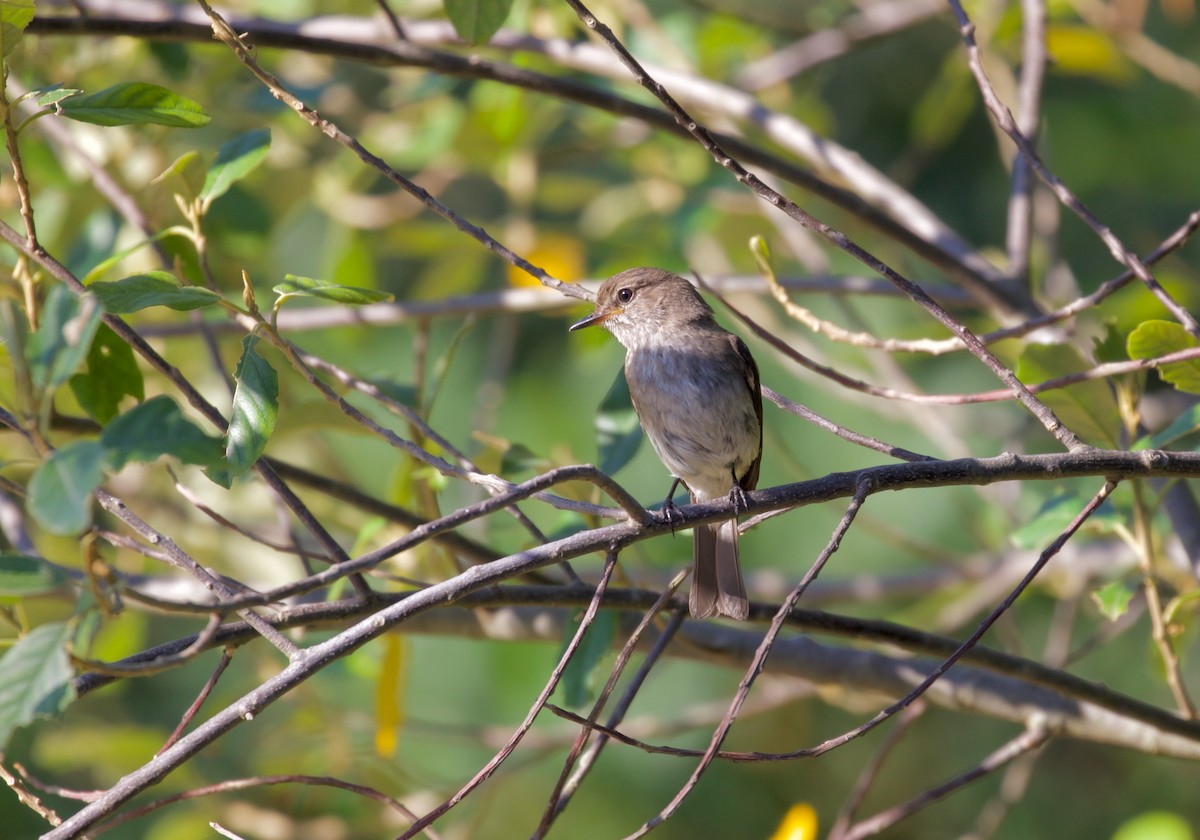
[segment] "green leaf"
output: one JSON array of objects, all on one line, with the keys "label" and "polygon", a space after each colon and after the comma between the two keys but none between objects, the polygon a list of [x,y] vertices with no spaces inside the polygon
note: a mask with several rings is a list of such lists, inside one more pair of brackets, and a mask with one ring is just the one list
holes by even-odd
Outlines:
[{"label": "green leaf", "polygon": [[79,367],[87,355],[104,313],[96,298],[88,293],[78,297],[60,284],[50,290],[43,308],[41,324],[26,345],[26,356],[32,380],[35,386],[42,388],[54,388],[67,381]]},{"label": "green leaf", "polygon": [[197,151],[192,150],[182,154],[169,166],[151,181],[152,185],[170,182],[170,187],[178,186],[175,192],[189,202],[198,196],[208,178],[208,174],[203,160]]},{"label": "green leaf", "polygon": [[6,553],[0,555],[0,598],[14,599],[42,595],[55,591],[69,578],[64,572],[41,558],[27,555]]},{"label": "green leaf", "polygon": [[260,457],[276,424],[278,409],[278,381],[276,372],[258,353],[255,348],[260,338],[252,335],[243,339],[243,353],[235,370],[236,386],[230,423],[227,435],[226,455],[230,469],[235,476],[245,473]]},{"label": "green leaf", "polygon": [[65,622],[56,622],[42,625],[34,629],[8,649],[0,660],[0,672],[6,677],[0,683],[0,750],[6,748],[14,731],[30,723],[37,717],[48,717],[58,714],[68,706],[75,696],[71,681],[73,673],[65,646],[72,636],[71,626]]},{"label": "green leaf", "polygon": [[[610,647],[616,631],[616,614],[611,611],[603,611],[597,614],[581,641],[574,655],[563,670],[561,683],[564,691],[564,706],[578,708],[588,702],[592,693],[593,674]],[[583,616],[580,612],[565,629],[564,641],[559,654],[560,658],[576,631]]]},{"label": "green leaf", "polygon": [[69,382],[73,393],[83,409],[93,418],[102,424],[108,423],[118,414],[120,401],[125,396],[131,396],[140,402],[144,399],[144,382],[131,347],[106,325],[102,323],[87,356],[87,372],[73,375]]},{"label": "green leaf", "polygon": [[[1068,491],[1056,494],[1048,499],[1030,521],[1012,533],[1010,539],[1017,548],[1028,550],[1042,549],[1062,533],[1074,519],[1089,500],[1078,493]],[[1111,531],[1123,522],[1123,517],[1112,506],[1110,501],[1106,501],[1085,523],[1084,528],[1103,533]]]},{"label": "green leaf", "polygon": [[274,287],[273,291],[280,296],[276,303],[276,309],[286,300],[292,297],[310,297],[328,300],[351,305],[363,305],[392,300],[394,296],[389,293],[374,289],[341,285],[315,279],[288,274],[285,278],[285,282]]},{"label": "green leaf", "polygon": [[172,456],[182,462],[209,467],[219,467],[225,463],[222,440],[208,435],[184,416],[176,403],[169,397],[162,395],[153,398],[120,415],[105,428],[100,440],[107,451],[109,468],[117,471],[131,461],[150,462],[164,455]]},{"label": "green leaf", "polygon": [[502,26],[512,7],[512,0],[445,0],[445,10],[460,38],[472,44],[486,43]]},{"label": "green leaf", "polygon": [[206,125],[212,119],[197,102],[172,92],[158,85],[138,82],[128,82],[117,84],[96,93],[72,97],[61,102],[60,107],[62,115],[78,121],[104,126],[148,124],[190,128]]},{"label": "green leaf", "polygon": [[644,437],[637,415],[633,407],[624,373],[620,371],[601,404],[595,420],[598,449],[599,469],[612,476],[627,464],[635,455]]},{"label": "green leaf", "polygon": [[1126,362],[1129,358],[1126,349],[1126,340],[1118,329],[1116,319],[1105,319],[1104,326],[1105,331],[1103,337],[1093,337],[1092,341],[1094,358],[1100,363]]},{"label": "green leaf", "polygon": [[208,172],[199,196],[204,201],[206,206],[211,205],[212,201],[224,194],[233,184],[245,177],[262,163],[268,153],[272,135],[268,129],[260,129],[243,134],[223,144],[219,150],[215,160]]},{"label": "green leaf", "polygon": [[1200,404],[1196,404],[1189,407],[1181,414],[1166,428],[1150,436],[1139,439],[1131,448],[1135,450],[1166,448],[1200,429]]},{"label": "green leaf", "polygon": [[24,30],[36,14],[33,0],[3,0],[0,5],[0,58],[6,59],[22,38]]},{"label": "green leaf", "polygon": [[[1127,348],[1131,359],[1146,359],[1200,346],[1200,342],[1177,323],[1159,320],[1150,320],[1142,323],[1128,336]],[[1200,360],[1191,360],[1156,366],[1160,377],[1178,390],[1188,393],[1200,393]]]},{"label": "green leaf", "polygon": [[513,477],[522,473],[531,472],[538,472],[549,468],[553,465],[547,458],[538,454],[523,443],[513,443],[503,452],[499,469],[500,474],[509,477]]},{"label": "green leaf", "polygon": [[105,448],[95,441],[77,441],[58,450],[35,471],[29,484],[28,509],[36,521],[53,534],[64,535],[79,533],[91,522],[91,494],[100,485],[107,456]]},{"label": "green leaf", "polygon": [[65,99],[83,92],[81,90],[72,88],[67,88],[60,85],[56,85],[50,88],[38,91],[35,101],[38,106],[43,108],[51,106]]},{"label": "green leaf", "polygon": [[1134,590],[1121,581],[1113,581],[1090,593],[1091,598],[1098,608],[1103,617],[1110,622],[1117,621],[1127,612],[1128,606],[1134,594]]},{"label": "green leaf", "polygon": [[[1117,402],[1108,384],[1098,380],[1092,380],[1037,394],[1039,398],[1051,408],[1068,428],[1087,441],[1112,447],[1117,445],[1120,435],[1121,423]],[[1088,370],[1093,366],[1071,345],[1029,345],[1022,353],[1017,366],[1017,375],[1025,383],[1036,383]]]},{"label": "green leaf", "polygon": [[1162,810],[1144,812],[1127,820],[1119,826],[1112,836],[1112,840],[1196,840],[1189,819],[1175,812]]},{"label": "green leaf", "polygon": [[181,285],[177,279],[168,272],[155,270],[144,274],[133,275],[116,281],[98,281],[91,284],[88,289],[98,297],[108,311],[114,314],[128,314],[153,306],[164,306],[177,311],[189,311],[213,305],[222,300],[218,294],[202,287]]}]

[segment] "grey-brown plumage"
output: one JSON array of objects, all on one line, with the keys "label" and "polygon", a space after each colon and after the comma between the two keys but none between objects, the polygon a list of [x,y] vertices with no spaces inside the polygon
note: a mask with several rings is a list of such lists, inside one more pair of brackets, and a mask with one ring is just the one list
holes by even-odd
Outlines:
[{"label": "grey-brown plumage", "polygon": [[[718,325],[710,307],[683,277],[656,268],[634,268],[611,277],[599,289],[593,314],[570,327],[574,330],[600,323],[626,347],[625,372],[632,400],[646,435],[669,472],[687,486],[693,502],[740,496],[757,485],[760,464],[762,435],[762,405],[758,369],[744,342]],[[748,616],[748,602],[740,568],[737,519],[694,528],[694,578],[689,599],[690,613],[699,619],[720,613],[741,620]]]}]

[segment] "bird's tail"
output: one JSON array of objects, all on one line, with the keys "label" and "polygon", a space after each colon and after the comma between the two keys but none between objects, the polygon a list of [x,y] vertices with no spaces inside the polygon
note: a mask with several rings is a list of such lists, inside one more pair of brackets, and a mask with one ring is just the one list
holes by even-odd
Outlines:
[{"label": "bird's tail", "polygon": [[715,613],[744,621],[748,616],[748,600],[740,568],[737,519],[693,528],[694,552],[694,575],[689,598],[690,613],[695,618],[706,618]]}]

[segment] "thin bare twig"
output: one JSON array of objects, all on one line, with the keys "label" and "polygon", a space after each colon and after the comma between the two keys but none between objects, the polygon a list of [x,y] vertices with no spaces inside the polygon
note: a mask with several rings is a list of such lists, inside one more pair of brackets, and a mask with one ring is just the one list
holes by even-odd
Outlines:
[{"label": "thin bare twig", "polygon": [[843,836],[845,840],[860,840],[880,832],[927,806],[951,794],[965,786],[1005,766],[1014,760],[1039,748],[1048,741],[1052,734],[1051,730],[1034,725],[995,751],[974,767],[957,777],[926,791],[910,801],[886,810],[853,826]]},{"label": "thin bare twig", "polygon": [[694,788],[717,755],[751,688],[762,670],[788,615],[808,586],[818,575],[830,557],[836,552],[866,499],[873,489],[871,481],[862,481],[856,488],[850,503],[825,547],[809,569],[780,606],[773,619],[740,683],[724,719],[714,732],[709,745],[688,779],[668,804],[658,814],[629,836],[630,840],[644,835],[671,817]]},{"label": "thin bare twig", "polygon": [[[532,836],[536,838],[544,837],[559,814],[563,812],[578,787],[599,756],[607,739],[601,734],[583,751],[593,732],[589,727],[582,727],[564,761],[562,771],[549,797],[539,825]],[[617,656],[605,685],[599,693],[587,717],[589,723],[597,720],[646,629],[671,600],[676,590],[691,570],[685,569],[675,576],[650,609],[646,611]],[[654,664],[658,661],[684,620],[683,610],[677,608],[640,668],[607,722],[610,728],[619,725]],[[582,759],[576,768],[576,761],[582,755]]]},{"label": "thin bare twig", "polygon": [[1116,261],[1130,269],[1134,274],[1185,329],[1196,337],[1200,337],[1200,322],[1171,296],[1152,275],[1141,260],[1124,246],[1108,226],[1102,223],[1091,211],[1043,162],[1030,141],[1021,131],[1009,110],[999,98],[987,75],[974,34],[974,25],[958,0],[948,0],[960,26],[960,32],[967,50],[968,64],[980,89],[985,105],[1002,131],[1009,136],[1032,168],[1054,193],[1061,203],[1078,216],[1104,243]]},{"label": "thin bare twig", "polygon": [[784,212],[791,218],[892,282],[964,343],[970,351],[1010,389],[1016,397],[1066,449],[1073,451],[1087,447],[1042,401],[1038,400],[1000,360],[986,348],[974,334],[918,286],[838,231],[807,213],[796,204],[765,184],[721,148],[706,129],[692,118],[665,89],[661,84],[648,74],[605,24],[599,21],[580,0],[566,0],[587,28],[597,33],[633,75],[636,81],[658,98],[706,151],[738,180],[761,198]]},{"label": "thin bare twig", "polygon": [[517,728],[506,744],[458,792],[416,821],[400,836],[400,840],[409,840],[458,804],[475,789],[490,777],[515,749],[530,728],[558,684],[564,671],[576,652],[587,630],[591,626],[615,568],[618,552],[610,549],[606,559],[604,568],[592,599],[580,620],[577,630],[565,649],[549,678],[521,724]]},{"label": "thin bare twig", "polygon": [[[1022,20],[1022,57],[1018,90],[1018,114],[1015,123],[1024,136],[1036,143],[1046,60],[1046,11],[1044,0],[1021,0]],[[1009,272],[1015,281],[1028,285],[1033,232],[1033,192],[1034,180],[1028,160],[1021,154],[1013,159],[1006,231],[1006,244]]]}]

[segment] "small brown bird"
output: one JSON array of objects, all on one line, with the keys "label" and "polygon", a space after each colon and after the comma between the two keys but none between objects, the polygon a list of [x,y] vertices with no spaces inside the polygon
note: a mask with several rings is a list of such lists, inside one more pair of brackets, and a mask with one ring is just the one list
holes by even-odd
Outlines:
[{"label": "small brown bird", "polygon": [[[626,348],[625,373],[635,410],[656,454],[675,478],[687,486],[693,503],[728,497],[737,505],[757,485],[762,447],[762,402],[758,369],[744,342],[717,324],[711,308],[687,280],[657,268],[634,268],[611,277],[600,286],[593,314],[571,326],[571,331],[600,323]],[[746,620],[749,606],[740,568],[737,518],[693,529],[694,577],[689,599],[690,613],[698,619],[715,613]],[[669,515],[670,494],[664,507]]]}]

